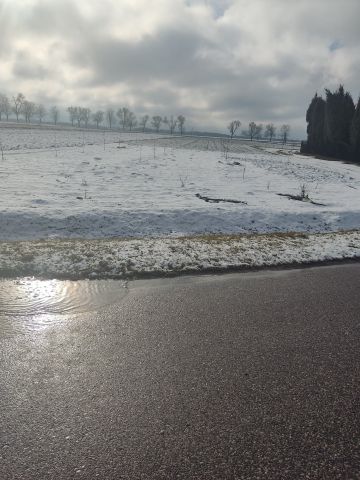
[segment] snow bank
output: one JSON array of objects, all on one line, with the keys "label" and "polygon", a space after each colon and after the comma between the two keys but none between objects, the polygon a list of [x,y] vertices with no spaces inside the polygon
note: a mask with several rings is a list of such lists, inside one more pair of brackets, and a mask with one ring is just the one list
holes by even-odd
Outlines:
[{"label": "snow bank", "polygon": [[92,240],[55,240],[0,242],[0,277],[30,276],[73,279],[90,278],[118,278],[122,279],[154,275],[180,274],[186,272],[193,272],[231,268],[249,268],[344,259],[360,257],[360,231],[321,234],[279,234],[232,236],[208,236],[173,238],[112,239]]}]

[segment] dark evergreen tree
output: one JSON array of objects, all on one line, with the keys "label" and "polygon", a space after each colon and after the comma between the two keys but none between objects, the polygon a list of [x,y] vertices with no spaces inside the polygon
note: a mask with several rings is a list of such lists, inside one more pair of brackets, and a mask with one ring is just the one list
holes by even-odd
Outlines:
[{"label": "dark evergreen tree", "polygon": [[343,87],[341,84],[339,88],[335,93],[327,89],[326,90],[325,120],[324,129],[324,139],[326,147],[326,153],[332,156],[345,159],[349,156],[350,150],[350,127],[354,115],[355,107],[353,100],[349,92],[345,92]]},{"label": "dark evergreen tree", "polygon": [[354,160],[360,163],[360,96],[359,98],[353,118],[351,125],[350,132],[350,137],[352,156]]},{"label": "dark evergreen tree", "polygon": [[308,144],[310,145],[312,144],[313,130],[314,126],[313,117],[314,106],[318,98],[317,92],[311,101],[311,102],[307,110],[306,115],[307,128],[308,140]]},{"label": "dark evergreen tree", "polygon": [[325,101],[316,94],[315,95],[311,102],[306,114],[306,120],[308,124],[307,129],[308,136],[307,147],[310,152],[315,153],[324,153],[324,132],[325,110]]},{"label": "dark evergreen tree", "polygon": [[312,100],[306,113],[307,129],[308,138],[306,142],[302,142],[301,149],[303,153],[321,154],[341,159],[353,159],[360,162],[360,97],[356,109],[352,98],[349,92],[344,92],[344,88],[341,84],[336,92],[332,92],[326,88],[326,102],[316,94]]}]

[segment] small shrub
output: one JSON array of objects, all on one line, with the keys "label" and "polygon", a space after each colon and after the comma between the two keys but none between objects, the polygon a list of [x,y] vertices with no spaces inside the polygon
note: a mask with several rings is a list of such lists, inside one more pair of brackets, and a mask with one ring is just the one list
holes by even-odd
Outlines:
[{"label": "small shrub", "polygon": [[304,184],[302,184],[300,188],[300,196],[302,200],[309,200],[309,197],[306,185]]}]

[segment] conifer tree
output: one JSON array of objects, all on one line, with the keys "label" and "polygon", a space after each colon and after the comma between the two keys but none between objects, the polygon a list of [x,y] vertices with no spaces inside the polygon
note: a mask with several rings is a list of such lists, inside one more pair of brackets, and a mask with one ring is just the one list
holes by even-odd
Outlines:
[{"label": "conifer tree", "polygon": [[355,109],[354,103],[350,93],[344,91],[344,87],[341,84],[339,88],[335,93],[327,89],[326,90],[325,121],[324,128],[324,138],[326,146],[327,154],[340,158],[345,158],[348,156],[350,148],[350,128]]},{"label": "conifer tree", "polygon": [[308,137],[307,148],[313,153],[324,153],[324,133],[325,111],[325,102],[322,97],[319,97],[316,93],[311,102],[306,114],[306,120],[308,123],[307,129]]},{"label": "conifer tree", "polygon": [[350,132],[350,136],[352,156],[353,160],[354,160],[360,163],[360,96],[355,111],[352,121]]},{"label": "conifer tree", "polygon": [[341,84],[337,90],[332,92],[328,89],[325,90],[326,94],[326,101],[321,97],[316,94],[313,98],[306,113],[307,129],[308,138],[306,142],[302,142],[301,149],[303,153],[321,154],[341,159],[349,159],[353,158],[360,162],[360,98],[356,108],[349,92],[345,92],[344,88]]}]

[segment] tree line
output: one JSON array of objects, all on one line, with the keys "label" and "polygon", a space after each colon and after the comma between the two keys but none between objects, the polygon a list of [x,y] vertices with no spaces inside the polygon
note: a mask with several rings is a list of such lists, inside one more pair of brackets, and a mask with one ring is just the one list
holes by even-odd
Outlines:
[{"label": "tree line", "polygon": [[123,130],[127,129],[131,131],[136,128],[140,129],[144,132],[148,126],[152,127],[156,132],[159,132],[162,124],[172,135],[177,129],[182,136],[184,130],[185,118],[183,115],[164,117],[157,115],[151,117],[148,115],[144,115],[137,119],[136,114],[126,107],[122,107],[117,110],[110,108],[104,111],[100,109],[92,114],[90,109],[76,106],[69,106],[67,110],[72,125],[76,124],[79,128],[83,124],[86,128],[90,120],[98,127],[105,122],[110,129],[115,125],[119,125]]},{"label": "tree line", "polygon": [[[277,135],[278,130],[276,126],[272,123],[267,124],[264,129],[263,124],[259,123],[258,124],[253,121],[249,123],[248,128],[242,131],[242,136],[247,137],[252,141],[255,139],[259,139],[263,138],[267,139],[271,142]],[[278,136],[284,144],[286,144],[289,136],[290,129],[290,125],[285,124],[280,127]],[[230,138],[234,138],[242,123],[238,120],[234,120],[229,123],[227,128],[229,132]]]},{"label": "tree line", "polygon": [[307,129],[307,141],[302,143],[301,152],[320,155],[340,159],[360,162],[360,97],[355,107],[352,95],[347,91],[345,92],[343,85],[340,85],[337,91],[332,92],[328,89],[325,90],[325,99],[315,94],[306,113]]},{"label": "tree line", "polygon": [[[172,115],[168,118],[167,116],[163,117],[159,115],[152,116],[144,115],[139,118],[127,107],[123,107],[116,110],[110,107],[105,110],[99,110],[92,112],[90,108],[78,106],[71,106],[66,109],[72,126],[89,128],[88,127],[94,124],[98,128],[104,124],[111,129],[117,126],[131,131],[136,128],[140,129],[144,132],[147,128],[151,128],[158,132],[161,128],[166,129],[172,134],[177,131],[182,135],[185,130],[185,124],[186,118],[182,115]],[[55,125],[59,122],[60,112],[58,106],[53,106],[48,109],[42,104],[37,104],[26,99],[24,95],[20,93],[10,99],[5,95],[0,93],[0,121],[4,119],[8,121],[10,116],[14,113],[17,123],[22,116],[26,123],[30,123],[35,118],[41,124],[45,118],[49,118]]]},{"label": "tree line", "polygon": [[0,121],[4,119],[9,120],[10,114],[15,114],[17,122],[22,115],[26,123],[30,123],[35,116],[41,124],[46,116],[50,116],[56,125],[59,117],[59,111],[58,107],[54,106],[47,110],[43,104],[37,104],[26,99],[22,93],[12,97],[11,100],[4,94],[0,93]]}]

